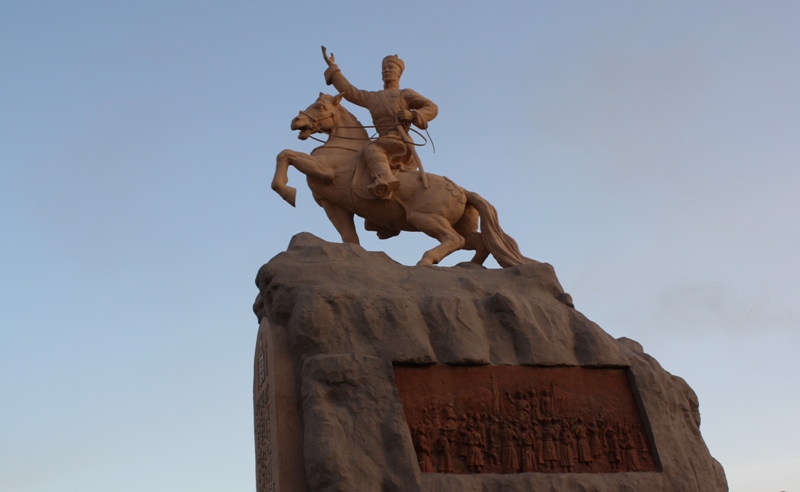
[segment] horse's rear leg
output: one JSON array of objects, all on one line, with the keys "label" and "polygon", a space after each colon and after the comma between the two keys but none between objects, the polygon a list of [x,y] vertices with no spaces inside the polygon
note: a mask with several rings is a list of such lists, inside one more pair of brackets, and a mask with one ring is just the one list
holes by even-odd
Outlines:
[{"label": "horse's rear leg", "polygon": [[417,213],[411,213],[407,215],[407,220],[421,231],[430,236],[440,241],[440,245],[426,252],[416,265],[428,265],[437,264],[445,257],[457,250],[462,249],[465,243],[464,237],[455,231],[448,221],[444,217],[437,215]]},{"label": "horse's rear leg", "polygon": [[475,254],[471,260],[471,262],[482,265],[489,255],[489,251],[484,241],[481,233],[477,232],[479,216],[478,212],[473,206],[467,206],[462,216],[453,227],[461,235],[465,238],[465,244],[462,249],[469,250],[474,250]]},{"label": "horse's rear leg", "polygon": [[472,232],[465,235],[466,242],[463,249],[468,250],[475,250],[475,253],[470,262],[482,265],[488,257],[489,253],[482,236],[480,232]]},{"label": "horse's rear leg", "polygon": [[317,202],[322,206],[331,222],[339,233],[343,242],[348,243],[360,244],[356,229],[354,223],[354,214],[326,200],[322,200],[318,199]]}]

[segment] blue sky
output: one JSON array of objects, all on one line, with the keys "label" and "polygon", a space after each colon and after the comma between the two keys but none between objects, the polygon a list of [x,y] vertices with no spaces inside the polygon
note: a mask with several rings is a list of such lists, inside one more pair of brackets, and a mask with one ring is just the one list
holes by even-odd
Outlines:
[{"label": "blue sky", "polygon": [[[286,247],[292,235],[305,230],[332,242],[339,238],[294,171],[289,181],[300,189],[295,210],[269,189],[276,154],[284,148],[311,151],[314,142],[298,142],[288,122],[327,88],[319,46],[325,43],[354,85],[380,88],[380,59],[396,52],[407,63],[402,83],[436,102],[441,110],[429,129],[437,148],[420,150],[427,171],[447,176],[490,200],[526,255],[552,264],[577,308],[611,334],[635,339],[670,372],[686,379],[699,395],[703,435],[713,455],[724,465],[732,491],[800,490],[799,408],[800,246],[800,55],[800,4],[789,2],[408,2],[401,4],[357,2],[4,2],[0,3],[0,459],[0,490],[30,492],[254,490],[251,384],[256,321],[251,311],[257,268]],[[380,242],[358,224],[364,248],[384,251],[402,264],[414,264],[435,242],[416,233]],[[350,108],[365,123],[370,118],[361,108]],[[451,265],[470,257],[465,252],[446,261]]]}]

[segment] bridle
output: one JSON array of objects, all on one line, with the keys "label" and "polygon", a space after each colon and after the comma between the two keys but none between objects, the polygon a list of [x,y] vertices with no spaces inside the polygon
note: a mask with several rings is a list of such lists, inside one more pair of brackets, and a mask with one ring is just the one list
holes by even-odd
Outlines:
[{"label": "bridle", "polygon": [[[299,114],[304,116],[310,120],[310,124],[308,128],[312,133],[307,137],[324,144],[328,143],[327,142],[316,137],[312,134],[317,132],[324,133],[343,139],[350,140],[365,140],[364,138],[356,137],[348,137],[340,135],[336,135],[332,132],[339,128],[356,128],[358,127],[339,126],[336,122],[336,115],[335,111],[329,111],[325,114],[316,117],[304,110],[300,110]],[[327,118],[331,118],[333,120],[332,131],[327,131],[319,127],[319,122],[326,120]],[[357,150],[353,149],[342,147],[336,147],[346,150],[355,151]]]},{"label": "bridle", "polygon": [[316,132],[321,130],[318,127],[318,123],[330,117],[333,119],[333,128],[336,128],[335,113],[334,111],[329,111],[328,114],[319,117],[315,117],[310,114],[304,110],[300,110],[299,114],[304,116],[311,120],[310,130]]}]

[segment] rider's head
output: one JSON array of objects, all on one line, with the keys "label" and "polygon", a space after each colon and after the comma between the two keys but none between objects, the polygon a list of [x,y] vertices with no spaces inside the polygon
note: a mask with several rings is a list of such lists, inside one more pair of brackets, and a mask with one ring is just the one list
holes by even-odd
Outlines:
[{"label": "rider's head", "polygon": [[389,88],[390,87],[399,86],[399,81],[404,69],[404,62],[396,55],[389,55],[384,58],[382,62],[382,77],[385,87]]}]

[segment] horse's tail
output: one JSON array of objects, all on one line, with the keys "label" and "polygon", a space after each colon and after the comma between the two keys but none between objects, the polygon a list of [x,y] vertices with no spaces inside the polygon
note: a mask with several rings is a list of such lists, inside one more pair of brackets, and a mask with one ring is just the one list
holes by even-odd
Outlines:
[{"label": "horse's tail", "polygon": [[465,190],[467,197],[467,204],[472,206],[479,211],[481,236],[489,252],[501,267],[505,268],[525,264],[539,264],[537,261],[523,256],[515,240],[504,232],[500,226],[496,210],[489,202],[476,193]]}]

